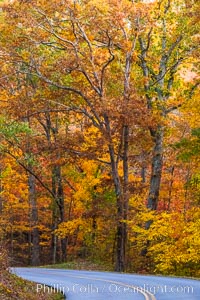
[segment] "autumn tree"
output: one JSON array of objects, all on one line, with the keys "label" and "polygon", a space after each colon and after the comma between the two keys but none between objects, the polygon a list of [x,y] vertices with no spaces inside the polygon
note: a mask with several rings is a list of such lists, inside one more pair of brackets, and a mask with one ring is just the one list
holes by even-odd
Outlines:
[{"label": "autumn tree", "polygon": [[[125,250],[127,235],[126,221],[128,212],[128,154],[131,120],[136,119],[137,107],[140,101],[134,88],[134,82],[131,83],[131,73],[133,61],[133,56],[137,40],[138,28],[135,19],[139,14],[143,14],[142,8],[132,5],[128,0],[121,3],[114,1],[110,4],[106,2],[103,8],[97,3],[89,2],[80,4],[67,1],[64,6],[50,5],[31,4],[30,8],[33,14],[29,16],[29,5],[25,4],[24,8],[21,12],[19,17],[21,29],[26,36],[23,42],[26,48],[16,54],[23,59],[24,69],[20,63],[13,61],[19,73],[28,74],[39,77],[45,83],[63,91],[66,95],[67,99],[66,105],[73,111],[84,115],[94,127],[98,128],[109,153],[109,160],[117,202],[117,220],[116,271],[123,271],[125,267]],[[122,161],[123,175],[119,174],[119,161]],[[31,40],[26,34],[25,26],[32,36]],[[88,11],[94,11],[94,15],[88,15]],[[13,5],[18,9],[18,2]],[[24,42],[28,37],[28,45]],[[20,39],[24,37],[20,34]],[[32,22],[27,23],[28,19]]]},{"label": "autumn tree", "polygon": [[[152,167],[147,207],[152,210],[156,210],[158,203],[163,163],[164,138],[167,124],[166,121],[172,113],[176,113],[181,106],[188,100],[187,94],[189,90],[196,87],[195,83],[190,88],[186,85],[184,88],[184,82],[180,74],[181,66],[186,66],[192,56],[196,50],[198,45],[198,40],[196,35],[198,30],[197,26],[188,26],[191,21],[187,5],[185,6],[184,1],[155,1],[152,5],[152,11],[150,21],[148,21],[144,32],[139,37],[139,46],[140,50],[139,59],[139,64],[143,74],[145,96],[148,110],[154,122],[149,128],[154,145],[152,151]],[[140,20],[137,25],[140,26]]]},{"label": "autumn tree", "polygon": [[[116,223],[116,254],[115,271],[124,271],[126,267],[126,250],[129,213],[129,200],[131,192],[136,197],[135,186],[130,184],[130,177],[139,165],[143,172],[141,177],[144,184],[149,182],[147,205],[148,210],[157,210],[160,190],[167,128],[174,126],[170,123],[170,116],[178,112],[183,102],[189,98],[197,84],[186,85],[181,75],[181,66],[188,67],[193,55],[196,55],[197,39],[197,26],[188,26],[196,17],[196,5],[192,7],[186,1],[121,1],[113,0],[104,2],[104,6],[96,1],[69,1],[44,3],[40,1],[21,3],[17,1],[4,6],[4,14],[9,15],[2,27],[2,43],[6,60],[4,70],[9,87],[2,86],[5,90],[9,89],[15,99],[19,99],[18,94],[22,95],[23,88],[29,92],[20,103],[21,105],[34,104],[34,115],[45,133],[45,138],[51,152],[55,154],[54,159],[57,161],[67,153],[75,157],[94,160],[109,167],[116,199],[115,219]],[[40,181],[57,203],[61,224],[64,220],[63,179],[60,163],[51,165],[52,188]],[[64,140],[65,134],[59,135],[57,123],[59,118],[48,109],[62,111],[69,114],[69,118],[64,120],[65,125],[71,124],[69,141]],[[96,134],[96,145],[90,145],[90,140],[85,147],[86,133],[89,129]],[[151,174],[149,179],[144,170],[149,168],[149,160],[151,160]],[[11,40],[5,39],[9,30],[13,32]],[[147,219],[146,228],[150,227],[151,222]],[[66,248],[65,240],[63,242],[63,255]],[[61,151],[54,147],[59,142]],[[35,92],[30,94],[29,88]],[[12,88],[15,81],[15,89]]]}]

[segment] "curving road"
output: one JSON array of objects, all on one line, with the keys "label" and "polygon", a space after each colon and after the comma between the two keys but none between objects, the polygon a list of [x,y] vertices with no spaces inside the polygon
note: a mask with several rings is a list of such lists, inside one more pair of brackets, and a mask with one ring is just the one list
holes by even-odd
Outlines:
[{"label": "curving road", "polygon": [[111,299],[116,300],[187,300],[200,300],[200,281],[188,279],[156,276],[145,276],[130,274],[125,274],[106,272],[86,271],[68,270],[54,269],[32,268],[12,268],[12,272],[21,277],[38,283],[36,286],[37,291],[41,290],[45,290],[50,293],[55,293],[54,288],[65,294],[68,300],[107,300]]}]

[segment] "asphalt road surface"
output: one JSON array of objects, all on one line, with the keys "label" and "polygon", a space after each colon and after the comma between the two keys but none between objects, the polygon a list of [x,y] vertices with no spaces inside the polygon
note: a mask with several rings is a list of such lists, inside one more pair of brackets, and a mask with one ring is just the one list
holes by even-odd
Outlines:
[{"label": "asphalt road surface", "polygon": [[71,270],[55,269],[34,268],[12,268],[12,272],[25,279],[37,282],[36,289],[38,291],[43,290],[49,293],[56,293],[55,289],[60,292],[63,292],[68,300],[107,300],[111,299],[116,300],[200,300],[200,281],[188,279],[156,276],[146,276],[131,274],[104,272]]}]

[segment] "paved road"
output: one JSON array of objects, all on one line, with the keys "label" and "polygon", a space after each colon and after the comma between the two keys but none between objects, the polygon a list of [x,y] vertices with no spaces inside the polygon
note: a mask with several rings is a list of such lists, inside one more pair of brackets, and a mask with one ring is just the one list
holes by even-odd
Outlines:
[{"label": "paved road", "polygon": [[154,276],[146,276],[105,272],[83,271],[54,269],[32,268],[13,268],[11,271],[24,278],[38,283],[36,287],[37,291],[41,290],[45,290],[50,293],[54,293],[53,287],[65,294],[68,300],[118,300],[200,300],[200,281],[181,278],[177,278]]}]

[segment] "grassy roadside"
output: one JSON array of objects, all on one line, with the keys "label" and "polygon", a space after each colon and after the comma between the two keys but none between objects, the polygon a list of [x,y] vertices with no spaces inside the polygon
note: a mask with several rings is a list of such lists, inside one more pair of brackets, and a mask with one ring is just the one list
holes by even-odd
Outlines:
[{"label": "grassy roadside", "polygon": [[7,253],[5,249],[6,248],[1,245],[0,246],[0,299],[3,300],[58,300],[63,300],[64,298],[65,297],[61,294],[56,292],[57,291],[50,293],[45,293],[44,290],[38,291],[37,288],[37,284],[24,280],[9,272],[8,270],[9,266],[8,257]]},{"label": "grassy roadside", "polygon": [[63,295],[60,294],[56,292],[54,293],[44,293],[44,291],[37,291],[37,287],[36,284],[30,282],[22,279],[12,274],[11,274],[6,270],[1,270],[0,281],[0,299],[3,300],[28,300],[26,299],[33,300],[62,300],[64,299]]},{"label": "grassy roadside", "polygon": [[[50,293],[44,293],[44,291],[37,291],[37,285],[35,284],[20,278],[8,272],[8,265],[7,260],[6,253],[0,246],[0,255],[1,253],[0,262],[0,299],[3,300],[59,300],[63,300],[64,298],[62,294],[56,292]],[[100,263],[96,263],[86,260],[78,259],[75,261],[61,264],[49,265],[43,267],[50,268],[68,269],[87,270],[111,271],[111,269],[108,265]]]},{"label": "grassy roadside", "polygon": [[41,267],[43,268],[62,269],[68,269],[79,270],[98,271],[113,271],[113,267],[108,265],[108,264],[100,262],[92,262],[88,260],[84,259],[75,259],[77,260],[66,262],[67,263],[62,263],[51,265],[46,265]]}]

